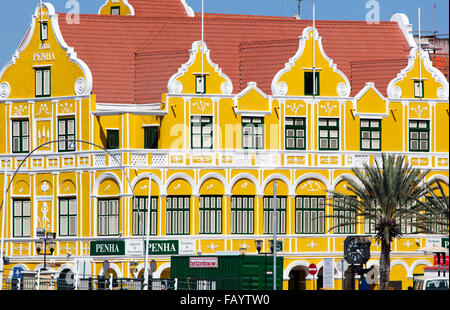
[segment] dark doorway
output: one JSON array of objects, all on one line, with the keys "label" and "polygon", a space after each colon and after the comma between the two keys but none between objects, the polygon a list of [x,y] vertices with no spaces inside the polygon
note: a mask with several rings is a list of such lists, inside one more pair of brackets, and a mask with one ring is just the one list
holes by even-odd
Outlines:
[{"label": "dark doorway", "polygon": [[292,269],[289,274],[289,278],[288,287],[289,290],[306,290],[306,281],[305,279],[307,275],[307,271],[306,267],[301,266],[297,266]]}]

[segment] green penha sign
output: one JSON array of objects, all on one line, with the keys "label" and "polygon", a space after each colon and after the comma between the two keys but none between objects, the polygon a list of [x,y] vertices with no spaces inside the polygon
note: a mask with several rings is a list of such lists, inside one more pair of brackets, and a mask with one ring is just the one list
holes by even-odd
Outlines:
[{"label": "green penha sign", "polygon": [[112,240],[108,241],[91,241],[90,244],[90,255],[93,256],[101,256],[108,255],[106,256],[115,255],[125,255],[125,242],[122,240]]},{"label": "green penha sign", "polygon": [[174,255],[179,253],[179,244],[178,240],[151,240],[153,241],[149,241],[148,248],[148,254],[151,255]]}]

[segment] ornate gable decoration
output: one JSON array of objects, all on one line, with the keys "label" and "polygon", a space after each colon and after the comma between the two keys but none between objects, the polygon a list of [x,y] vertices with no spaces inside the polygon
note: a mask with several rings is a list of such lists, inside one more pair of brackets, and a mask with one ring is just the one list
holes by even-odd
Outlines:
[{"label": "ornate gable decoration", "polygon": [[387,93],[390,100],[397,99],[412,99],[417,98],[415,95],[415,82],[423,81],[423,94],[422,98],[448,100],[449,96],[449,85],[444,75],[436,68],[432,64],[428,52],[424,51],[420,52],[421,56],[419,59],[419,52],[417,46],[411,49],[408,59],[408,65],[392,80],[390,82],[387,89]]},{"label": "ornate gable decoration", "polygon": [[313,71],[313,63],[315,63],[315,69],[320,75],[320,79],[322,86],[320,90],[320,96],[341,97],[348,97],[351,89],[350,82],[343,72],[339,70],[333,60],[326,55],[323,49],[322,43],[322,39],[318,34],[317,28],[308,27],[303,30],[303,34],[299,38],[299,48],[294,56],[285,64],[285,68],[279,71],[275,76],[272,82],[271,88],[274,96],[304,96],[304,86],[305,82],[304,73]]},{"label": "ornate gable decoration", "polygon": [[[221,68],[219,68],[217,64],[213,63],[210,58],[210,50],[207,49],[206,43],[203,43],[203,49],[201,40],[193,43],[192,48],[189,52],[190,56],[189,60],[179,68],[177,73],[170,78],[168,84],[168,93],[173,95],[190,94],[219,94],[228,95],[232,94],[233,88],[232,82],[227,75],[223,73]],[[203,74],[204,79],[200,78]]]},{"label": "ornate gable decoration", "polygon": [[68,46],[64,40],[59,27],[58,17],[52,4],[43,2],[42,6],[38,5],[32,18],[32,22],[27,34],[12,58],[10,62],[6,64],[0,72],[0,100],[22,98],[32,98],[36,97],[35,88],[35,75],[36,70],[46,68],[51,70],[51,97],[82,95],[90,95],[92,88],[92,74],[87,64],[78,58],[73,48]]},{"label": "ornate gable decoration", "polygon": [[356,95],[353,101],[353,108],[354,116],[361,117],[376,118],[389,117],[389,102],[377,89],[372,82],[368,82],[364,88]]}]

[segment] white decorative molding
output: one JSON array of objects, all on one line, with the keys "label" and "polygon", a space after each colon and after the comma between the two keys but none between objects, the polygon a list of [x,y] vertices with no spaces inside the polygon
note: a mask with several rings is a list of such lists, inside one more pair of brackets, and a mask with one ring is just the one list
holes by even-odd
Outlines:
[{"label": "white decorative molding", "polygon": [[233,90],[232,84],[231,84],[228,82],[223,82],[221,85],[221,92],[226,95],[228,95],[232,94],[232,90]]},{"label": "white decorative molding", "polygon": [[410,110],[415,112],[420,119],[421,117],[422,112],[429,110],[427,106],[423,106],[419,104],[418,103],[417,107],[410,107]]},{"label": "white decorative molding", "polygon": [[345,83],[339,83],[337,86],[337,92],[340,97],[348,97],[350,93],[350,85]]},{"label": "white decorative molding", "polygon": [[397,22],[407,41],[411,49],[412,48],[416,48],[417,44],[413,36],[412,31],[412,24],[409,23],[409,20],[407,16],[403,13],[396,13],[394,14],[393,14],[390,20],[392,22]]},{"label": "white decorative molding", "polygon": [[297,112],[299,108],[303,108],[304,106],[303,104],[299,103],[295,103],[291,104],[287,104],[286,107],[290,109],[294,114],[297,114]]},{"label": "white decorative molding", "polygon": [[437,91],[437,95],[439,99],[448,99],[449,95],[449,91],[448,87],[439,87]]},{"label": "white decorative molding", "polygon": [[388,90],[388,97],[394,99],[400,99],[402,95],[402,89],[400,87],[396,86],[389,89]]},{"label": "white decorative molding", "polygon": [[232,82],[228,76],[222,72],[222,69],[216,64],[211,61],[210,56],[210,51],[207,47],[206,43],[201,41],[196,41],[192,43],[192,48],[189,52],[190,56],[188,61],[186,63],[182,64],[177,73],[175,74],[169,79],[167,87],[169,94],[181,94],[183,88],[181,83],[177,79],[182,76],[187,72],[189,68],[195,61],[198,53],[200,52],[204,53],[206,57],[206,61],[213,67],[215,71],[218,75],[226,80],[226,81],[221,84],[221,90],[222,94],[228,95],[233,92],[233,86]]},{"label": "white decorative molding", "polygon": [[195,17],[195,13],[193,9],[186,3],[186,0],[180,0],[184,7],[186,11],[186,14],[190,17]]},{"label": "white decorative molding", "polygon": [[330,57],[328,57],[324,51],[322,43],[322,37],[319,36],[316,28],[308,27],[303,30],[302,36],[299,37],[299,47],[295,55],[285,64],[285,68],[277,72],[271,83],[272,94],[275,96],[286,96],[288,89],[288,85],[283,82],[279,82],[280,79],[285,73],[290,71],[295,64],[295,63],[303,54],[306,45],[306,41],[310,39],[309,33],[313,31],[313,35],[318,44],[319,50],[325,60],[329,63],[329,67],[331,68],[344,79],[344,83],[340,83],[337,88],[337,92],[340,97],[349,97],[351,90],[351,86],[349,81],[345,74],[337,68],[337,66]]},{"label": "white decorative molding", "polygon": [[74,88],[77,95],[81,95],[85,93],[84,92],[86,87],[86,82],[84,78],[81,77],[76,80]]},{"label": "white decorative molding", "polygon": [[10,84],[9,86],[8,82],[2,82],[0,85],[0,99],[7,99],[9,97],[10,93]]},{"label": "white decorative molding", "polygon": [[281,82],[276,85],[275,92],[274,94],[278,96],[283,96],[287,95],[288,91],[288,88],[287,83],[283,82]]}]

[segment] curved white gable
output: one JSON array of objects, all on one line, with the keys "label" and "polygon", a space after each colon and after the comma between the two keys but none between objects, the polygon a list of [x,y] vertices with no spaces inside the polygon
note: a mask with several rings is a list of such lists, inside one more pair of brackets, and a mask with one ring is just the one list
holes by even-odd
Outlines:
[{"label": "curved white gable", "polygon": [[[192,49],[189,51],[190,57],[188,61],[179,68],[177,73],[175,74],[169,79],[167,87],[169,94],[182,94],[183,86],[181,82],[176,80],[185,74],[188,70],[191,65],[195,62],[199,49],[202,45],[202,41],[195,41],[192,45]],[[206,61],[213,67],[215,71],[218,75],[227,81],[222,83],[221,88],[222,94],[228,95],[232,94],[233,90],[233,86],[231,81],[229,77],[224,73],[223,73],[221,68],[219,68],[217,64],[213,63],[210,58],[210,51],[207,47],[206,43],[203,42],[204,49],[204,53],[206,56]]]},{"label": "curved white gable", "polygon": [[338,69],[336,64],[334,63],[332,59],[328,57],[324,51],[322,43],[322,37],[319,36],[316,28],[308,27],[303,30],[302,36],[299,37],[299,47],[295,55],[286,63],[284,68],[277,73],[274,78],[271,85],[272,93],[275,96],[285,96],[288,91],[288,85],[284,82],[279,82],[279,80],[284,73],[289,72],[294,65],[297,60],[302,56],[306,45],[306,42],[309,38],[309,32],[313,32],[314,37],[318,44],[319,49],[324,59],[328,61],[330,67],[344,79],[345,83],[340,83],[337,87],[337,92],[340,97],[347,97],[350,95],[351,87],[350,83],[348,79],[344,73]]},{"label": "curved white gable", "polygon": [[[66,51],[70,61],[76,63],[81,69],[85,77],[78,78],[74,86],[75,93],[78,95],[90,95],[93,87],[93,80],[91,71],[85,62],[78,58],[76,53],[72,47],[68,46],[63,37],[60,29],[57,15],[54,6],[50,3],[46,2],[41,5],[48,10],[49,16],[49,21],[50,19],[53,32],[58,43],[61,48]],[[17,59],[19,59],[20,55],[27,47],[33,35],[39,15],[39,11],[41,7],[40,3],[36,8],[35,13],[32,17],[32,22],[26,36],[25,37],[12,57],[11,61],[6,64],[0,71],[0,80],[6,69],[15,64]],[[4,91],[6,94],[6,86],[4,86]]]},{"label": "curved white gable", "polygon": [[[439,99],[448,100],[449,96],[449,84],[446,79],[442,72],[433,66],[432,62],[429,57],[429,53],[426,51],[421,51],[421,59],[423,63],[425,68],[432,76],[436,82],[440,83],[443,86],[437,89],[437,96]],[[418,47],[412,48],[408,57],[408,62],[407,66],[398,73],[396,78],[392,79],[388,85],[387,90],[387,94],[389,99],[401,99],[402,91],[400,87],[394,85],[405,78],[408,72],[409,72],[413,69],[418,53]]]}]

